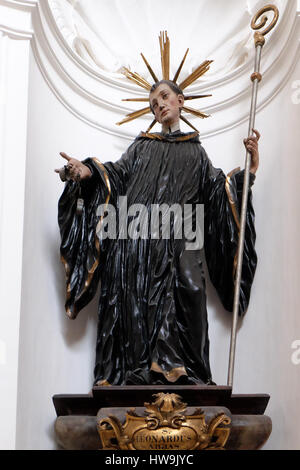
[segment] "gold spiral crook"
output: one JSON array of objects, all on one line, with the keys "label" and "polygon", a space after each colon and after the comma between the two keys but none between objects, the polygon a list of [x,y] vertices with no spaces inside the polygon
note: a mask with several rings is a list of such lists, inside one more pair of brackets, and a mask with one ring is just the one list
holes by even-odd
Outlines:
[{"label": "gold spiral crook", "polygon": [[265,26],[268,20],[267,16],[262,17],[259,23],[257,22],[263,14],[273,10],[274,16],[270,24],[265,29],[261,31],[257,31],[254,35],[255,41],[256,46],[260,45],[263,46],[265,42],[264,36],[270,32],[274,28],[278,21],[279,17],[279,12],[278,8],[274,5],[268,4],[257,12],[253,18],[251,22],[251,28],[255,30],[259,30]]}]

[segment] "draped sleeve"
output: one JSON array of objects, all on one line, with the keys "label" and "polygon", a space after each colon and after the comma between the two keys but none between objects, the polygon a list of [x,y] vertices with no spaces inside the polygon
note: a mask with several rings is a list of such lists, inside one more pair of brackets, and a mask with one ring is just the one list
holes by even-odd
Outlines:
[{"label": "draped sleeve", "polygon": [[[215,169],[202,147],[202,156],[203,160],[201,184],[204,197],[204,244],[206,260],[211,281],[216,289],[225,309],[229,311],[233,311],[234,285],[236,273],[238,244],[240,225],[240,210],[242,199],[244,172],[237,168],[226,177],[221,169]],[[251,187],[256,177],[250,173],[250,180],[247,209],[243,260],[240,292],[239,315],[244,314],[248,307],[251,289],[257,264],[257,257],[255,249],[256,232],[254,223],[255,217],[253,208]]]},{"label": "draped sleeve", "polygon": [[[89,158],[83,161],[90,169],[93,174],[90,178],[79,183],[72,181],[67,182],[58,204],[58,221],[61,238],[60,252],[66,275],[66,296],[65,309],[69,318],[74,319],[78,314],[92,299],[96,293],[101,270],[105,268],[105,253],[107,240],[99,240],[97,234],[102,217],[97,215],[97,210],[100,205],[114,203],[118,194],[125,193],[127,184],[131,174],[135,159],[136,143],[134,142],[117,162],[110,162],[103,164],[96,158]],[[81,213],[77,210],[77,206],[79,198],[83,199],[83,207]]]}]

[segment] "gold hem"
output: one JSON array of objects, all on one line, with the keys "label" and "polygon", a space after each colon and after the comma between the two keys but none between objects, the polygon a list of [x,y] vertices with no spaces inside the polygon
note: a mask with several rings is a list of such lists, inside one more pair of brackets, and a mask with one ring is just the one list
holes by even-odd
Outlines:
[{"label": "gold hem", "polygon": [[169,382],[174,383],[179,377],[184,376],[188,376],[185,367],[182,366],[177,368],[174,368],[169,371],[165,371],[159,366],[157,362],[152,362],[150,370],[163,374],[164,376]]},{"label": "gold hem", "polygon": [[101,379],[103,380],[99,380],[95,385],[96,386],[111,386],[111,384],[105,379]]},{"label": "gold hem", "polygon": [[[80,294],[74,302],[74,308],[73,313],[68,305],[65,308],[67,316],[71,319],[75,319],[78,313],[76,308],[76,304],[89,287],[93,278],[95,271],[99,264],[100,254],[100,244],[97,235],[98,230],[100,230],[103,219],[103,216],[101,216],[96,228],[95,235],[95,245],[97,254],[97,258],[88,272],[88,276],[83,289]],[[103,172],[104,176],[105,182],[108,192],[105,203],[106,208],[110,200],[111,192],[111,187],[108,175],[103,164],[96,158],[91,158]],[[70,268],[67,262],[63,256],[61,256],[61,260],[64,265],[67,280],[66,295],[66,304],[71,296],[71,289],[70,282],[68,282],[70,273]]]},{"label": "gold hem", "polygon": [[[159,140],[163,141],[165,138],[165,136],[163,135],[145,132],[141,132],[140,136],[155,140]],[[197,131],[189,135],[186,135],[178,137],[173,141],[177,142],[186,141],[193,139],[192,138],[199,136],[199,132]]]}]

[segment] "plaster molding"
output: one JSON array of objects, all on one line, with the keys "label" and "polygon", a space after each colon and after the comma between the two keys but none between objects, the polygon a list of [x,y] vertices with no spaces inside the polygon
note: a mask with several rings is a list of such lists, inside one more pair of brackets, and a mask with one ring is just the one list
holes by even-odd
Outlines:
[{"label": "plaster molding", "polygon": [[0,31],[8,36],[13,39],[31,39],[34,33],[33,31],[29,31],[17,29],[11,28],[13,27],[8,27],[0,23]]},{"label": "plaster molding", "polygon": [[[124,126],[115,126],[116,122],[121,120],[127,113],[137,108],[136,104],[121,101],[124,97],[147,96],[141,89],[128,81],[119,73],[110,73],[96,69],[84,61],[71,49],[60,30],[58,24],[64,27],[62,22],[56,22],[47,0],[32,0],[28,2],[16,0],[0,0],[0,5],[9,6],[23,14],[30,15],[30,28],[20,29],[4,24],[0,25],[0,31],[16,39],[30,39],[36,61],[45,80],[59,101],[74,115],[87,124],[104,132],[130,141],[142,130],[146,129],[152,120],[152,116],[147,115]],[[226,131],[246,121],[249,113],[251,90],[250,76],[253,70],[253,61],[249,60],[244,64],[225,76],[210,83],[194,84],[188,90],[194,93],[212,93],[213,97],[201,101],[198,106],[213,116],[202,121],[189,115],[189,120],[202,131],[200,136],[204,139]],[[262,65],[263,80],[260,84],[258,98],[258,112],[271,102],[287,81],[299,56],[300,9],[298,0],[290,0],[275,30],[267,40],[263,50]]]},{"label": "plaster molding", "polygon": [[32,27],[32,18],[31,14],[37,6],[38,2],[37,0],[20,1],[14,0],[0,0],[0,31],[13,39],[21,39],[27,40],[32,38],[34,34]]},{"label": "plaster molding", "polygon": [[37,5],[39,0],[0,0],[0,5],[7,6],[12,8],[21,10],[30,11],[30,9],[35,8]]}]

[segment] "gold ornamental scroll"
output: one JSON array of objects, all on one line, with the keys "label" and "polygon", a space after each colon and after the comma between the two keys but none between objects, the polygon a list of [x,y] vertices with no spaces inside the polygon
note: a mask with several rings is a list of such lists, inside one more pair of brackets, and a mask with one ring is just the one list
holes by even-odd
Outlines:
[{"label": "gold ornamental scroll", "polygon": [[138,416],[134,409],[127,411],[124,425],[113,414],[106,418],[97,417],[97,426],[101,441],[103,450],[160,450],[164,451],[185,450],[223,450],[230,434],[230,418],[223,412],[216,414],[207,424],[204,412],[198,408],[193,415],[184,415],[187,405],[181,401],[181,396],[174,394],[160,393],[152,396],[156,399],[153,403],[145,403],[145,412],[149,416]]}]

